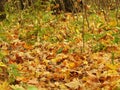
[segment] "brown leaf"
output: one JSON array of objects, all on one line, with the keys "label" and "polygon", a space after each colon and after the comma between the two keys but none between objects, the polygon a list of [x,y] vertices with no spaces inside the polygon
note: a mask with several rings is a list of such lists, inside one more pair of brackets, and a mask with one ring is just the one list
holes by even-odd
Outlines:
[{"label": "brown leaf", "polygon": [[28,84],[33,84],[34,85],[38,84],[37,78],[35,78],[33,79],[28,81]]},{"label": "brown leaf", "polygon": [[76,89],[79,88],[80,84],[81,85],[80,81],[76,78],[74,78],[73,81],[69,82],[70,83],[65,83],[66,86],[72,89]]}]

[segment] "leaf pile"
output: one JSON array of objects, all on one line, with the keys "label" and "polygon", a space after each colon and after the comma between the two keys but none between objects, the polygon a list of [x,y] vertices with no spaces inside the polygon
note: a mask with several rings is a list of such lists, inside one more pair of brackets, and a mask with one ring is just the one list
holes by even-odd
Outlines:
[{"label": "leaf pile", "polygon": [[119,41],[120,39],[118,36],[120,35],[119,31],[119,27],[115,28],[116,27],[108,27],[104,24],[94,28],[95,32],[93,33],[86,32],[84,36],[85,42],[85,46],[84,48],[85,52],[82,52],[83,46],[83,41],[80,27],[82,27],[77,23],[82,23],[73,20],[75,19],[68,14],[66,19],[60,15],[57,22],[56,21],[55,16],[50,15],[49,13],[42,16],[40,12],[36,20],[34,17],[32,22],[31,19],[32,15],[29,19],[25,17],[21,19],[18,24],[15,17],[10,24],[14,24],[10,26],[4,26],[4,21],[1,25],[3,30],[4,35],[0,35],[1,39],[0,40],[0,87],[3,90],[96,90],[104,89],[107,90],[120,90],[120,45]]}]

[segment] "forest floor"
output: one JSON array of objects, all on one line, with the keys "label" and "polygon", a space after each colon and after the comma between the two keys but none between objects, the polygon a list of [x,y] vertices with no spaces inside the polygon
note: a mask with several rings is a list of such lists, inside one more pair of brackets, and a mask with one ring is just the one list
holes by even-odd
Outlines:
[{"label": "forest floor", "polygon": [[96,14],[88,15],[89,29],[86,20],[83,24],[83,18],[81,14],[74,16],[68,13],[64,15],[59,15],[55,16],[48,12],[24,12],[11,14],[7,16],[8,19],[0,23],[0,89],[3,90],[120,90],[120,26],[116,24],[115,18],[109,18],[110,20],[109,22],[105,22],[103,14],[98,15]]}]

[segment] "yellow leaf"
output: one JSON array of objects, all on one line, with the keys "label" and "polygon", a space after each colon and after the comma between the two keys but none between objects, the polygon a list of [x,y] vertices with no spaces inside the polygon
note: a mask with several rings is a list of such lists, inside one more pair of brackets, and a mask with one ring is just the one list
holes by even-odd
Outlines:
[{"label": "yellow leaf", "polygon": [[106,65],[109,69],[114,70],[118,69],[117,68],[117,66],[113,64],[107,63],[106,64]]},{"label": "yellow leaf", "polygon": [[107,75],[119,75],[119,73],[115,70],[108,70]]},{"label": "yellow leaf", "polygon": [[110,21],[109,24],[111,26],[116,26],[117,25],[116,21]]},{"label": "yellow leaf", "polygon": [[66,86],[64,84],[60,84],[60,86],[59,84],[60,90],[68,90]]},{"label": "yellow leaf", "polygon": [[59,59],[55,58],[51,60],[53,64],[56,64],[58,60]]},{"label": "yellow leaf", "polygon": [[74,68],[75,67],[75,63],[74,62],[70,62],[69,65],[70,68]]},{"label": "yellow leaf", "polygon": [[86,61],[82,62],[87,65],[89,63]]},{"label": "yellow leaf", "polygon": [[22,86],[16,85],[11,85],[11,88],[14,90],[25,90]]},{"label": "yellow leaf", "polygon": [[79,34],[80,30],[79,32],[79,29],[76,29],[76,33]]},{"label": "yellow leaf", "polygon": [[0,90],[10,90],[9,87],[9,83],[5,81],[5,83],[4,81],[1,85],[0,83]]},{"label": "yellow leaf", "polygon": [[2,62],[0,62],[0,67],[8,67]]}]

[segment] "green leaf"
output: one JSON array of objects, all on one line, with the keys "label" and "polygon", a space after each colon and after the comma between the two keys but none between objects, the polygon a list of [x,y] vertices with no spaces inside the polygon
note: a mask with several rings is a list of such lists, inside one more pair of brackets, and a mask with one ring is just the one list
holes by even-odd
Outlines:
[{"label": "green leaf", "polygon": [[57,54],[62,53],[63,49],[64,48],[60,48],[57,52]]},{"label": "green leaf", "polygon": [[120,27],[116,27],[116,29],[120,30]]},{"label": "green leaf", "polygon": [[84,40],[87,41],[93,39],[94,35],[92,34],[86,33],[84,36]]},{"label": "green leaf", "polygon": [[106,46],[105,45],[101,43],[97,43],[96,45],[92,47],[92,48],[94,52],[98,52],[104,50],[105,50]]},{"label": "green leaf", "polygon": [[27,90],[39,90],[34,86],[28,86]]}]

